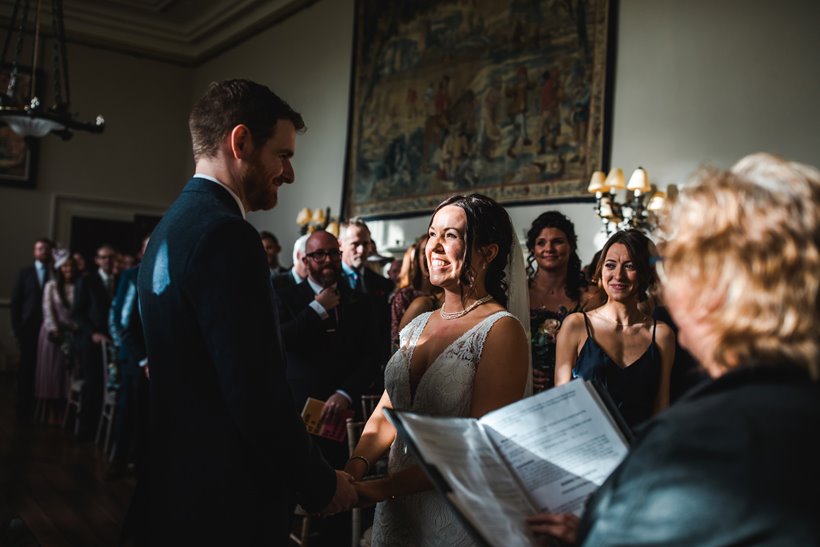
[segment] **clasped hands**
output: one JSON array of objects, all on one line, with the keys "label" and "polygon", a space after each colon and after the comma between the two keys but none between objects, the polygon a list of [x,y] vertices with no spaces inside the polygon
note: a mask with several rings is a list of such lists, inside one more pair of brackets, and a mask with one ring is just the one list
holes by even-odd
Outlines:
[{"label": "clasped hands", "polygon": [[355,507],[369,507],[390,497],[385,493],[385,480],[379,479],[364,481],[356,479],[345,471],[336,470],[337,485],[335,494],[329,505],[321,512],[321,516],[329,516],[341,512],[347,511]]}]

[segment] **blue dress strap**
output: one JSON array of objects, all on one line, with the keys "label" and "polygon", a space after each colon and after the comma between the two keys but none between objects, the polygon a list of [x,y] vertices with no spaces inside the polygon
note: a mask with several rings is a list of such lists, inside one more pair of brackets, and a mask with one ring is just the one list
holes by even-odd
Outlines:
[{"label": "blue dress strap", "polygon": [[584,317],[585,325],[587,332],[589,338],[592,338],[592,333],[591,333],[589,320],[585,311],[582,311],[583,317]]}]

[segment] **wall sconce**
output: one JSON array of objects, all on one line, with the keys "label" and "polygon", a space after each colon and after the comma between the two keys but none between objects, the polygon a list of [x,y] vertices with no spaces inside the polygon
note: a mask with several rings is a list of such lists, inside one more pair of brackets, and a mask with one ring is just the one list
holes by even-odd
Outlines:
[{"label": "wall sconce", "polygon": [[[588,188],[588,192],[596,196],[595,213],[602,220],[607,236],[618,230],[633,228],[649,233],[657,226],[657,211],[663,208],[666,193],[658,191],[649,181],[647,173],[642,167],[637,167],[627,182],[622,168],[613,168],[607,175],[602,171],[597,171],[592,174]],[[624,200],[619,202],[616,195],[621,189],[626,191]],[[669,186],[670,192],[676,189],[673,184]]]}]

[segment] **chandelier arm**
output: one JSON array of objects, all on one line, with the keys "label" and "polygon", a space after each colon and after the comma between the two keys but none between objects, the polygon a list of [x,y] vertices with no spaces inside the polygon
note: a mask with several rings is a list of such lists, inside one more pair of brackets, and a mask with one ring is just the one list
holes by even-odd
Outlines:
[{"label": "chandelier arm", "polygon": [[24,0],[23,13],[21,18],[18,33],[18,39],[15,48],[15,55],[12,63],[12,67],[7,90],[7,95],[13,99],[17,90],[17,80],[19,72],[19,67],[22,54],[22,49],[30,5],[30,0]]},{"label": "chandelier arm", "polygon": [[20,5],[20,1],[18,0],[15,3],[9,25],[9,31],[6,35],[3,48],[2,55],[2,63],[5,64],[7,63],[7,56],[9,52],[9,48],[11,44],[11,40],[13,32],[17,19]]},{"label": "chandelier arm", "polygon": [[54,61],[55,71],[55,105],[60,106],[61,100],[64,96],[64,105],[66,112],[71,102],[70,93],[69,76],[63,15],[62,0],[52,0],[52,11],[54,18],[53,26],[55,35],[55,57]]},{"label": "chandelier arm", "polygon": [[37,68],[39,57],[40,36],[41,14],[41,8],[42,0],[37,0],[37,9],[35,17],[35,23],[34,46],[32,60],[32,68],[30,92],[29,98],[34,99],[36,91]]}]

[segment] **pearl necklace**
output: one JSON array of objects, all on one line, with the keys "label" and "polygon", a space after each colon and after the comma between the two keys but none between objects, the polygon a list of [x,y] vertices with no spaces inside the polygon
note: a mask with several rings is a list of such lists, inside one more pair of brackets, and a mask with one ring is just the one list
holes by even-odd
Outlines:
[{"label": "pearl necklace", "polygon": [[443,319],[447,320],[451,320],[459,318],[464,316],[479,306],[493,299],[492,295],[489,294],[475,301],[470,305],[466,308],[460,311],[454,312],[444,312],[444,304],[440,309],[440,314]]}]

